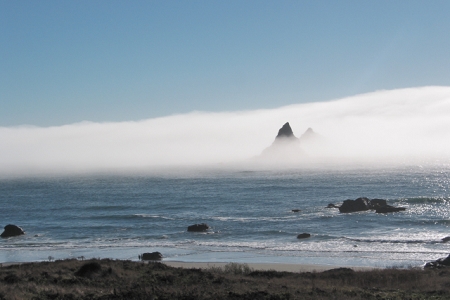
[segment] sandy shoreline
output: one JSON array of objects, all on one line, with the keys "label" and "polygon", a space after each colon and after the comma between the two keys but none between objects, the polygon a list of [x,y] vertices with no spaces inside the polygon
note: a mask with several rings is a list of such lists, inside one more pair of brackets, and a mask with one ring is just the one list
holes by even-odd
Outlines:
[{"label": "sandy shoreline", "polygon": [[[297,264],[275,263],[242,263],[240,262],[236,264],[246,265],[254,270],[262,271],[266,271],[271,270],[279,272],[290,272],[294,273],[309,272],[320,272],[333,269],[340,268],[348,268],[352,269],[356,271],[368,271],[378,269],[373,267],[349,266],[323,265],[317,264]],[[189,269],[197,269],[224,268],[230,262],[194,262],[172,261],[164,261],[164,260],[160,262],[171,267]],[[0,267],[6,267],[12,265],[24,264],[31,263],[39,263],[37,262],[3,262],[5,263],[0,263]],[[151,263],[150,261],[145,263]]]},{"label": "sandy shoreline", "polygon": [[[269,263],[244,263],[254,270],[270,270],[292,272],[304,272],[321,271],[326,270],[332,267],[327,268],[327,266],[319,265],[303,265],[291,264]],[[163,262],[164,264],[172,267],[183,268],[197,268],[201,269],[216,268],[222,268],[229,263],[222,262],[218,263],[202,262],[191,262],[169,261]]]},{"label": "sandy shoreline", "polygon": [[[304,272],[320,272],[324,271],[343,267],[352,269],[356,271],[364,271],[376,269],[371,267],[360,267],[342,266],[328,265],[306,264],[296,264],[274,263],[237,263],[248,265],[251,269],[264,271],[271,270],[282,272],[291,272],[295,273]],[[193,268],[200,269],[217,268],[221,268],[230,263],[220,262],[193,262],[171,261],[161,261],[166,265],[173,267],[180,268]]]}]

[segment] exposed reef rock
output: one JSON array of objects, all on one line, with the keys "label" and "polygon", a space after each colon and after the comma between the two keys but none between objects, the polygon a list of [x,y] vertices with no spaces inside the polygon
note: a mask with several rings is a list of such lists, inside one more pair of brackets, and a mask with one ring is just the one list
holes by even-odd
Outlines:
[{"label": "exposed reef rock", "polygon": [[341,213],[348,213],[361,211],[374,210],[378,213],[384,213],[397,212],[406,210],[406,208],[400,207],[395,207],[387,204],[387,201],[383,199],[373,199],[371,200],[365,197],[361,197],[354,200],[345,200],[342,205],[338,208]]},{"label": "exposed reef rock", "polygon": [[348,213],[362,211],[366,211],[370,209],[370,201],[367,197],[362,197],[355,200],[348,199],[350,200],[345,200],[341,206],[339,207],[339,211],[342,213]]},{"label": "exposed reef rock", "polygon": [[445,268],[450,266],[450,255],[445,258],[440,258],[435,261],[429,262],[425,264],[424,268],[437,269]]},{"label": "exposed reef rock", "polygon": [[9,224],[4,227],[4,231],[1,235],[2,238],[5,238],[17,236],[25,234],[25,233],[21,227],[15,225]]},{"label": "exposed reef rock", "polygon": [[387,206],[387,201],[384,199],[372,199],[371,201],[370,199],[370,204],[371,208],[376,208],[374,209],[381,207]]},{"label": "exposed reef rock", "polygon": [[297,235],[297,239],[303,239],[311,237],[311,234],[307,233],[302,233]]},{"label": "exposed reef rock", "polygon": [[153,252],[149,253],[143,253],[140,257],[141,260],[150,260],[157,261],[162,259],[163,257],[163,255],[159,252]]},{"label": "exposed reef rock", "polygon": [[386,206],[377,207],[375,212],[378,213],[386,213],[397,212],[406,210],[406,208],[402,207],[395,207],[388,205],[384,205]]},{"label": "exposed reef rock", "polygon": [[202,223],[200,224],[196,224],[189,226],[188,225],[187,231],[192,232],[202,232],[206,231],[210,228],[206,223]]},{"label": "exposed reef rock", "polygon": [[449,242],[450,240],[450,236],[448,236],[443,238],[440,240],[444,243]]}]

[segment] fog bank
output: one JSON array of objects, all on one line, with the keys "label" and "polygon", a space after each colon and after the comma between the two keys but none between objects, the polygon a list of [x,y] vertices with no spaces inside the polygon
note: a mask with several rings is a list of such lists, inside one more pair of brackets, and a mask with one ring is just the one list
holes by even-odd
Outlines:
[{"label": "fog bank", "polygon": [[[272,144],[279,129],[284,123],[289,122],[297,138],[310,127],[326,139],[326,143],[305,149],[299,161],[311,164],[323,161],[361,161],[374,162],[404,159],[448,159],[450,152],[450,87],[423,87],[385,91],[381,91],[325,102],[293,105],[274,109],[217,113],[199,112],[131,122],[103,123],[84,122],[55,127],[0,127],[0,175],[36,172],[92,172],[106,170],[142,170],[162,167],[221,166],[242,164],[253,165],[261,163],[252,159]],[[292,158],[286,157],[285,163],[289,164]]]}]

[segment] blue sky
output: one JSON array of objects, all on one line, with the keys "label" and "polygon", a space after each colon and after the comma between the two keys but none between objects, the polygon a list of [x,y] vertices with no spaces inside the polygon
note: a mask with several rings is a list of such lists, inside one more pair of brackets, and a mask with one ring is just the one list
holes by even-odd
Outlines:
[{"label": "blue sky", "polygon": [[197,111],[219,112],[275,108],[291,104],[329,100],[379,90],[436,85],[450,86],[450,17],[450,1],[207,1],[5,1],[0,1],[0,126],[34,125],[53,126],[83,121],[104,122],[132,121]]}]

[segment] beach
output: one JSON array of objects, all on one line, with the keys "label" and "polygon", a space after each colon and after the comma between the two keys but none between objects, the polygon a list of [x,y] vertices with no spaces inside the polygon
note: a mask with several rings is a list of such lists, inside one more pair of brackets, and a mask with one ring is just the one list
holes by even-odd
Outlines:
[{"label": "beach", "polygon": [[[260,271],[265,271],[288,272],[292,273],[313,272],[321,272],[338,268],[348,268],[357,271],[366,271],[380,269],[380,268],[365,267],[343,266],[322,265],[312,264],[296,264],[274,263],[237,263],[231,262],[227,263],[223,262],[194,262],[172,261],[158,261],[155,263],[160,263],[172,268],[195,269],[201,269],[205,270],[212,269],[222,269],[226,266],[233,265],[244,265],[253,270]],[[1,267],[7,267],[17,265],[25,265],[33,263],[47,263],[45,262],[9,262],[0,264]],[[142,263],[153,263],[155,262],[149,261]]]},{"label": "beach", "polygon": [[[296,273],[307,272],[321,272],[333,269],[340,268],[335,266],[329,265],[307,264],[298,264],[276,263],[243,263],[253,270],[261,271],[265,271],[288,272]],[[191,268],[200,269],[223,268],[231,263],[205,262],[193,262],[165,261],[164,264],[171,267],[180,268],[193,269]],[[377,269],[370,267],[364,267],[344,266],[356,271],[365,271]]]}]

